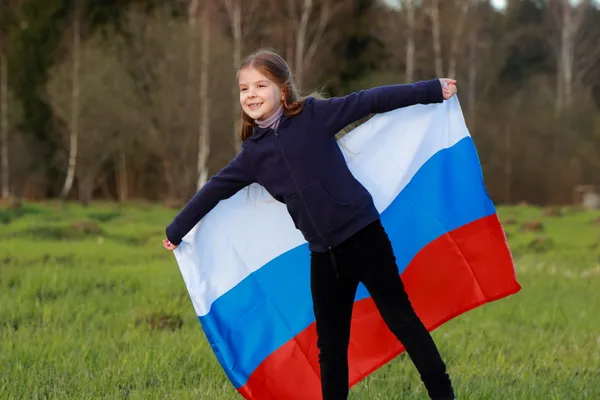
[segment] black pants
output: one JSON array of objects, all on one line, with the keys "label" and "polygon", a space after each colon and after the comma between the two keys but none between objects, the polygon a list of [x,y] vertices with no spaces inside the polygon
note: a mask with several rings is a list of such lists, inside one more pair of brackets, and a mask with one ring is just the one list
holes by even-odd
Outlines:
[{"label": "black pants", "polygon": [[352,311],[355,295],[359,282],[364,284],[388,327],[404,346],[409,356],[416,367],[427,390],[432,399],[454,399],[450,379],[446,372],[446,367],[429,333],[413,310],[401,280],[392,247],[387,235],[379,220],[363,229],[340,245],[333,249],[335,260],[327,253],[311,253],[311,286],[318,339],[319,357],[321,372],[323,400],[347,400],[349,381],[348,372],[348,349]]}]

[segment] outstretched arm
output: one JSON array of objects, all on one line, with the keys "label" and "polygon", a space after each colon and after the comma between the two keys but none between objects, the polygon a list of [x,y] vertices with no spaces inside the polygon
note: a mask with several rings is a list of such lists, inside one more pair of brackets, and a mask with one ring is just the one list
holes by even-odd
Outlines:
[{"label": "outstretched arm", "polygon": [[163,241],[163,245],[170,250],[181,243],[183,237],[210,211],[217,205],[219,201],[226,199],[232,196],[240,190],[256,181],[251,163],[247,158],[247,154],[242,150],[230,163],[208,181],[194,196],[167,227],[166,232],[167,238]]},{"label": "outstretched arm", "polygon": [[446,83],[453,86],[456,82],[449,79],[435,79],[427,81],[422,81],[410,84],[386,85],[352,93],[347,96],[315,101],[314,106],[316,117],[325,123],[329,131],[333,135],[351,123],[375,113],[382,113],[403,107],[419,104],[441,103],[446,98],[446,92],[453,88],[443,90],[442,85]]}]

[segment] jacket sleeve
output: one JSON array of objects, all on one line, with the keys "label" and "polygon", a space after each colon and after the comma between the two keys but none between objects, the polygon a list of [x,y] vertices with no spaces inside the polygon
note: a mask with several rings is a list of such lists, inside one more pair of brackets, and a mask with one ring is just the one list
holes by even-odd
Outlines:
[{"label": "jacket sleeve", "polygon": [[350,124],[372,114],[387,112],[399,108],[419,104],[441,103],[444,99],[439,79],[420,81],[416,83],[380,86],[350,94],[346,96],[314,101],[315,116],[318,120],[325,124],[329,133],[333,135]]},{"label": "jacket sleeve", "polygon": [[254,172],[251,163],[248,159],[248,155],[242,150],[232,161],[206,183],[193,197],[166,228],[166,235],[169,241],[175,245],[179,245],[186,234],[209,212],[217,205],[219,201],[226,199],[232,196],[240,190],[256,181]]}]

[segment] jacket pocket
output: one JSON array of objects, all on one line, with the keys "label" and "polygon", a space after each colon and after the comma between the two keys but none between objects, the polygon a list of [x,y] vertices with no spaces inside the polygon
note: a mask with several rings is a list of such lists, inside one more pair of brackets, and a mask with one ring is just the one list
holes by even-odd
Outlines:
[{"label": "jacket pocket", "polygon": [[293,197],[286,202],[288,210],[297,228],[303,233],[305,238],[309,240],[336,228],[350,218],[355,212],[355,203],[341,201],[332,196],[322,185],[318,180],[303,189],[300,194]]}]

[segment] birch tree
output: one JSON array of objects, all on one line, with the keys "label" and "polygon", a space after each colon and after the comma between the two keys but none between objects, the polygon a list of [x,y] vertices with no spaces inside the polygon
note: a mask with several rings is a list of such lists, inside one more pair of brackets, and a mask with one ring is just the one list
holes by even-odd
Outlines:
[{"label": "birch tree", "polygon": [[556,84],[555,109],[558,116],[572,105],[574,87],[577,78],[581,77],[585,70],[594,64],[600,55],[599,37],[589,37],[595,33],[583,30],[585,15],[590,6],[591,0],[582,0],[574,4],[567,0],[551,0],[549,4],[550,11],[558,36],[557,40],[551,40],[551,45],[555,53],[557,67]]},{"label": "birch tree", "polygon": [[71,82],[71,95],[70,116],[68,120],[69,140],[69,152],[67,172],[61,195],[62,200],[65,200],[72,188],[74,180],[78,150],[79,121],[80,107],[80,102],[79,98],[80,92],[80,74],[81,16],[80,7],[76,5],[72,21],[72,59]]},{"label": "birch tree", "polygon": [[304,83],[304,72],[310,69],[317,51],[322,44],[325,33],[332,19],[340,8],[344,6],[343,1],[334,2],[331,0],[324,0],[316,2],[313,0],[287,0],[287,6],[288,18],[283,20],[286,25],[291,23],[295,37],[295,43],[293,69],[295,76],[295,83],[298,88],[302,88]]},{"label": "birch tree", "polygon": [[201,49],[199,93],[200,110],[198,140],[197,175],[197,181],[196,190],[199,190],[208,181],[208,159],[210,152],[210,102],[208,98],[208,92],[210,61],[210,10],[211,6],[207,3],[200,7],[200,0],[191,0],[189,10],[189,17],[190,29],[192,38],[190,47],[191,59],[195,58],[193,54],[199,40]]},{"label": "birch tree", "polygon": [[452,24],[452,28],[448,27],[452,38],[450,44],[450,48],[448,58],[448,69],[446,74],[444,74],[444,67],[442,37],[442,22],[440,21],[439,4],[439,0],[430,0],[430,5],[428,11],[431,20],[432,28],[432,38],[434,55],[435,71],[438,77],[446,76],[451,77],[456,77],[457,64],[461,42],[463,38],[463,30],[464,26],[472,0],[464,0],[458,2],[458,13],[457,17],[449,20]]},{"label": "birch tree", "polygon": [[[46,87],[47,100],[55,116],[66,129],[64,139],[69,155],[69,190],[76,177],[79,191],[78,198],[84,204],[89,204],[102,166],[120,147],[119,134],[133,130],[133,125],[126,122],[129,120],[132,91],[128,78],[121,69],[112,51],[105,49],[98,38],[93,38],[83,44],[78,45],[64,61],[51,69]],[[74,69],[77,75],[74,79]],[[76,62],[77,68],[72,67]]]}]

